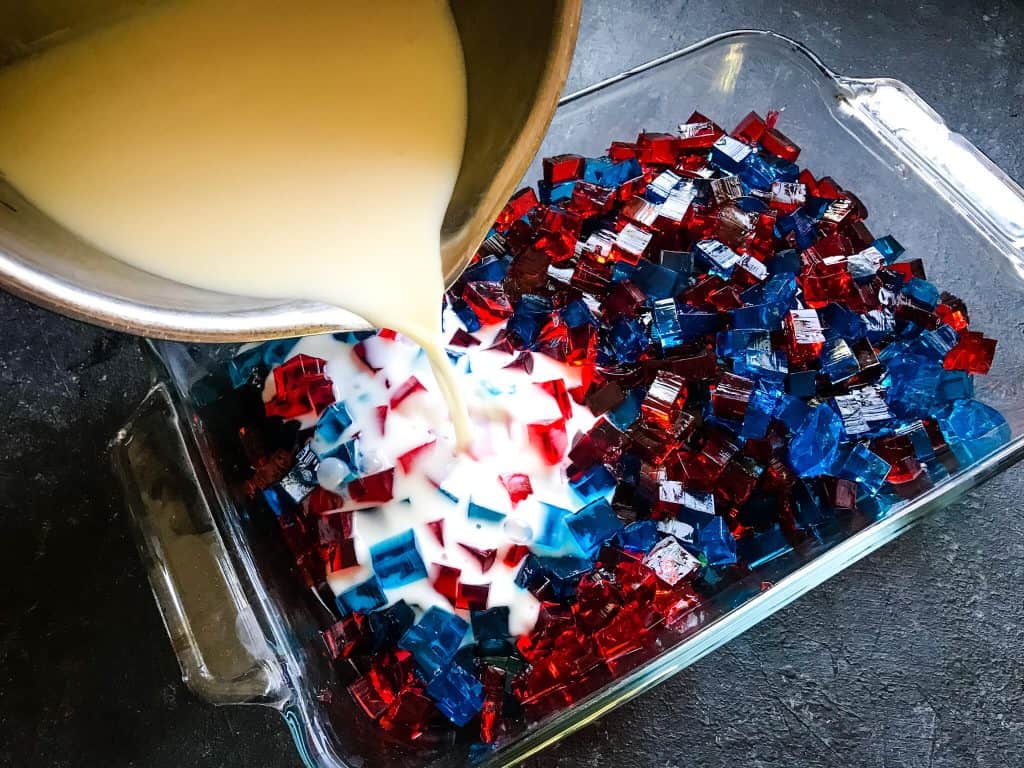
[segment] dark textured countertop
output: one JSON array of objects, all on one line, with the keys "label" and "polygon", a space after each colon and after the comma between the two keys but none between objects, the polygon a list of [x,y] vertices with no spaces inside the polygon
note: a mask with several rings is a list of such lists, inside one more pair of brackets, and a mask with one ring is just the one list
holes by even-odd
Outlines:
[{"label": "dark textured countertop", "polygon": [[[1024,468],[1018,466],[653,691],[529,762],[535,768],[566,765],[875,767],[1018,766],[1024,754],[1024,529],[1020,505]],[[299,767],[287,730],[274,712],[251,708],[216,709],[196,701],[184,688],[111,483],[104,446],[145,389],[145,376],[135,340],[71,322],[0,293],[0,696],[0,766]],[[697,0],[590,1],[586,5],[570,90],[715,33],[735,28],[771,28],[803,41],[838,71],[859,76],[886,75],[903,80],[1013,177],[1024,180],[1024,4],[1007,2],[792,2]]]}]

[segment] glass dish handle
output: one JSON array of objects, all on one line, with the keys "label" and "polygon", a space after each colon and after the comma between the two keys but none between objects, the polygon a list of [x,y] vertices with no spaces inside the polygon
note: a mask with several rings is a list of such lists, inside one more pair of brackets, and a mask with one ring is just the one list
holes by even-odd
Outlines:
[{"label": "glass dish handle", "polygon": [[887,79],[860,79],[840,77],[839,109],[854,117],[874,135],[899,152],[930,185],[955,206],[989,239],[1016,252],[1016,258],[1010,255],[1016,273],[1024,278],[1024,189],[1002,171],[980,150],[961,135],[951,130],[940,117],[909,87],[898,81]]},{"label": "glass dish handle", "polygon": [[258,703],[280,705],[286,698],[279,661],[268,645],[208,506],[214,496],[205,492],[201,462],[193,460],[171,396],[163,383],[155,386],[111,444],[112,459],[125,493],[130,520],[156,600],[186,685],[199,697],[215,704]]}]

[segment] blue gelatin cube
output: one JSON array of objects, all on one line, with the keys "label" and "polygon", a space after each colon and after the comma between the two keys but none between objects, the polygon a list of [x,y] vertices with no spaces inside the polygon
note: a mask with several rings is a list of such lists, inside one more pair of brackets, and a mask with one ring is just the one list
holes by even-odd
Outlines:
[{"label": "blue gelatin cube", "polygon": [[728,279],[736,265],[740,262],[741,256],[728,246],[717,240],[702,240],[693,246],[693,253],[695,260],[705,265],[724,279]]},{"label": "blue gelatin cube", "polygon": [[685,341],[679,321],[677,306],[675,300],[671,298],[654,301],[652,313],[652,328],[654,336],[665,350],[680,345]]},{"label": "blue gelatin cube", "polygon": [[594,567],[591,559],[572,557],[539,557],[545,578],[549,581],[556,600],[569,600],[576,592],[580,579]]},{"label": "blue gelatin cube", "polygon": [[370,631],[373,637],[373,648],[375,652],[393,646],[398,640],[415,622],[415,616],[411,607],[404,600],[400,600],[386,609],[374,611],[368,615]]},{"label": "blue gelatin cube", "polygon": [[856,444],[844,462],[839,472],[839,476],[843,478],[856,481],[861,492],[869,496],[873,496],[877,494],[884,484],[887,475],[891,469],[891,465],[863,444]]},{"label": "blue gelatin cube", "polygon": [[648,552],[662,537],[658,529],[658,524],[653,520],[642,520],[627,525],[616,535],[615,542],[618,547],[629,552]]},{"label": "blue gelatin cube", "polygon": [[280,490],[277,483],[262,490],[263,497],[267,505],[276,517],[280,517],[292,509],[295,505],[294,501]]},{"label": "blue gelatin cube", "polygon": [[541,202],[547,205],[557,204],[566,202],[571,199],[576,182],[575,179],[557,184],[549,184],[543,181],[538,181],[538,196]]},{"label": "blue gelatin cube", "polygon": [[843,423],[839,415],[827,404],[821,404],[814,408],[802,425],[796,429],[788,447],[790,467],[801,477],[808,477],[826,474],[831,474],[831,470],[839,451],[840,441],[844,433]]},{"label": "blue gelatin cube", "polygon": [[560,313],[562,318],[569,328],[576,328],[586,324],[597,325],[597,322],[586,302],[581,299],[576,299],[565,306]]},{"label": "blue gelatin cube", "polygon": [[419,622],[407,630],[398,641],[398,647],[411,653],[417,665],[428,679],[441,668],[446,666],[451,662],[459,648],[469,628],[467,622],[455,615],[437,607],[431,607],[421,618]]},{"label": "blue gelatin cube", "polygon": [[694,270],[694,261],[692,251],[684,251],[662,250],[658,257],[659,264],[674,271],[679,276],[680,282],[680,287],[692,277]]},{"label": "blue gelatin cube", "polygon": [[716,312],[704,312],[693,310],[687,305],[679,308],[677,315],[677,321],[680,327],[683,340],[690,340],[695,339],[703,335],[713,333],[720,329],[722,317]]},{"label": "blue gelatin cube", "polygon": [[482,709],[484,698],[483,687],[479,680],[458,664],[452,664],[434,674],[425,688],[425,694],[433,700],[439,711],[456,725],[461,727],[467,724]]},{"label": "blue gelatin cube", "polygon": [[822,370],[832,383],[837,383],[845,380],[859,373],[860,367],[856,356],[844,338],[833,338],[825,342],[821,355],[821,366]]},{"label": "blue gelatin cube", "polygon": [[771,351],[771,338],[769,332],[747,329],[731,330],[719,332],[716,336],[716,352],[719,357],[728,358],[734,358],[741,357],[749,351]]},{"label": "blue gelatin cube", "polygon": [[1010,428],[1003,416],[993,408],[977,400],[968,399],[956,401],[944,409],[937,417],[938,425],[947,442],[964,464],[979,460],[999,448],[1010,440],[1011,434]]},{"label": "blue gelatin cube", "polygon": [[760,190],[769,191],[774,181],[779,180],[779,169],[764,158],[754,152],[744,159],[737,174],[746,187]]},{"label": "blue gelatin cube", "polygon": [[665,266],[656,264],[645,259],[641,259],[632,277],[633,283],[651,299],[658,300],[672,297],[678,292],[677,287],[680,274]]},{"label": "blue gelatin cube", "polygon": [[379,542],[370,548],[370,552],[374,570],[384,588],[396,588],[428,577],[425,565],[418,550],[415,532],[410,529],[406,531]]},{"label": "blue gelatin cube", "polygon": [[571,514],[569,510],[549,504],[541,502],[542,516],[540,528],[536,533],[533,544],[537,546],[553,549],[561,548],[565,529],[563,521],[567,516]]},{"label": "blue gelatin cube", "polygon": [[315,438],[326,445],[333,445],[340,439],[345,430],[349,428],[353,421],[345,402],[339,401],[326,408],[317,422],[315,430]]},{"label": "blue gelatin cube", "polygon": [[749,350],[734,360],[733,373],[748,378],[780,385],[784,382],[788,373],[788,359],[785,353],[780,350]]},{"label": "blue gelatin cube", "polygon": [[626,182],[644,174],[637,158],[631,158],[618,162],[606,157],[600,158],[589,158],[584,161],[583,180],[590,183],[605,187],[612,188],[620,186]]},{"label": "blue gelatin cube", "polygon": [[494,255],[486,255],[477,262],[467,267],[460,278],[460,282],[501,282],[505,277],[512,261],[507,258],[500,258]]},{"label": "blue gelatin cube", "polygon": [[614,283],[618,283],[633,279],[637,270],[635,266],[622,261],[613,263],[612,269],[611,280]]},{"label": "blue gelatin cube", "polygon": [[477,503],[471,499],[468,504],[467,509],[467,517],[470,519],[483,520],[488,522],[497,523],[502,521],[506,517],[505,513],[492,509]]},{"label": "blue gelatin cube", "polygon": [[643,388],[634,388],[627,392],[625,400],[615,408],[605,414],[605,418],[621,431],[626,431],[639,418],[642,402],[646,394]]},{"label": "blue gelatin cube", "polygon": [[451,302],[451,307],[453,311],[459,319],[467,331],[471,333],[481,329],[481,322],[475,312],[464,299],[453,299]]},{"label": "blue gelatin cube", "polygon": [[471,616],[471,624],[475,641],[482,644],[487,641],[506,641],[510,637],[509,624],[510,610],[508,606],[499,606],[488,609],[472,611]]},{"label": "blue gelatin cube", "polygon": [[790,431],[795,432],[802,426],[811,413],[812,409],[804,401],[793,395],[788,395],[781,398],[775,417],[785,425]]},{"label": "blue gelatin cube", "polygon": [[824,328],[831,332],[829,336],[853,340],[861,338],[865,335],[867,329],[862,316],[838,304],[830,303],[819,311],[819,316]]},{"label": "blue gelatin cube", "polygon": [[943,370],[940,375],[936,398],[937,402],[946,402],[963,399],[972,399],[974,395],[974,386],[973,377],[965,371],[959,370]]},{"label": "blue gelatin cube", "polygon": [[950,326],[943,324],[936,329],[923,331],[917,338],[917,346],[922,353],[941,360],[959,342],[959,334]]},{"label": "blue gelatin cube", "polygon": [[263,363],[263,344],[242,352],[229,361],[227,365],[227,372],[232,385],[236,389],[242,386],[248,382],[255,368]]},{"label": "blue gelatin cube", "polygon": [[766,435],[771,420],[782,400],[782,393],[777,390],[759,387],[754,390],[747,405],[741,430],[741,436],[748,439],[763,439]]},{"label": "blue gelatin cube", "polygon": [[939,290],[931,283],[926,280],[919,278],[913,278],[904,285],[902,289],[903,295],[911,298],[914,302],[927,308],[930,310],[934,310],[938,303],[940,298]]},{"label": "blue gelatin cube", "polygon": [[613,358],[621,363],[630,363],[635,362],[647,347],[648,339],[640,322],[633,318],[624,316],[616,319],[612,324],[606,336],[606,340]]},{"label": "blue gelatin cube", "polygon": [[515,313],[508,319],[506,327],[509,332],[514,334],[527,348],[531,348],[535,343],[540,330],[540,325],[536,317],[528,315]]},{"label": "blue gelatin cube", "polygon": [[790,492],[791,496],[791,505],[795,527],[799,530],[813,530],[818,528],[826,522],[826,511],[817,495],[805,481],[799,479],[793,486]]},{"label": "blue gelatin cube", "polygon": [[801,264],[799,252],[794,249],[787,249],[777,252],[771,260],[766,263],[770,275],[783,274],[798,274],[801,270]]},{"label": "blue gelatin cube", "polygon": [[778,523],[766,531],[745,537],[737,542],[737,555],[749,568],[754,569],[792,551],[792,547],[786,539]]},{"label": "blue gelatin cube", "polygon": [[891,235],[887,235],[877,239],[873,243],[873,247],[880,252],[883,256],[887,265],[894,263],[905,251],[904,247]]},{"label": "blue gelatin cube", "polygon": [[730,565],[737,561],[737,543],[725,522],[724,518],[716,516],[699,529],[697,544],[708,565],[715,567]]},{"label": "blue gelatin cube", "polygon": [[888,403],[893,413],[899,418],[913,418],[930,416],[944,371],[941,363],[932,359],[908,354],[903,357],[896,357],[887,361],[888,371],[886,379],[889,385],[888,396]]},{"label": "blue gelatin cube", "polygon": [[575,479],[570,480],[570,486],[585,502],[589,502],[597,498],[605,496],[614,489],[617,480],[603,464],[598,463],[589,468]]},{"label": "blue gelatin cube", "polygon": [[591,558],[596,556],[602,544],[613,536],[623,525],[608,502],[601,498],[592,502],[574,514],[565,519],[566,525],[574,538],[584,553]]},{"label": "blue gelatin cube", "polygon": [[336,596],[337,607],[343,616],[353,612],[366,613],[384,607],[387,603],[382,586],[375,574],[365,581],[353,586]]},{"label": "blue gelatin cube", "polygon": [[766,303],[772,303],[780,305],[782,310],[788,310],[797,292],[798,288],[795,276],[789,273],[779,273],[771,276],[768,281],[761,286],[761,300]]},{"label": "blue gelatin cube", "polygon": [[711,161],[714,165],[723,170],[732,173],[737,173],[740,169],[742,164],[753,152],[752,148],[746,144],[727,135],[723,135],[714,144],[712,148]]},{"label": "blue gelatin cube", "polygon": [[787,375],[786,382],[786,389],[789,394],[799,398],[811,398],[816,394],[817,388],[817,371],[813,370],[805,370],[807,371],[791,372]]}]

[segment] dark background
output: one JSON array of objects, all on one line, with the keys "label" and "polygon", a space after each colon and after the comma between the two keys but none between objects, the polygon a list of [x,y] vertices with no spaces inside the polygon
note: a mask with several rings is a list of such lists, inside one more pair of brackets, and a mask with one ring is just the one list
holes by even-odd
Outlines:
[{"label": "dark background", "polygon": [[[1024,467],[1018,467],[974,493],[657,689],[529,762],[529,766],[802,766],[875,767],[1018,766],[1024,754],[1024,529],[1019,505]],[[299,767],[289,735],[276,713],[252,708],[216,709],[196,701],[184,688],[113,488],[103,447],[144,391],[145,377],[135,340],[59,318],[0,292],[0,766]],[[568,88],[575,89],[658,55],[732,28],[769,28],[800,39],[840,72],[861,76],[885,75],[903,80],[1013,177],[1024,180],[1024,4],[1007,2],[828,2],[589,0]]]}]

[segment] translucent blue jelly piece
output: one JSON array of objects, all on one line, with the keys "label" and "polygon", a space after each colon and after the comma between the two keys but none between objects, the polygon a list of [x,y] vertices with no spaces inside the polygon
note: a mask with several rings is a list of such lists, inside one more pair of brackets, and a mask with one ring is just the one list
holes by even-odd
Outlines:
[{"label": "translucent blue jelly piece", "polygon": [[845,339],[839,338],[834,338],[826,341],[821,354],[821,369],[833,384],[846,380],[860,372],[860,367],[856,356]]},{"label": "translucent blue jelly piece", "polygon": [[727,172],[736,174],[741,168],[742,162],[753,153],[751,147],[738,140],[724,134],[713,144],[711,155],[711,163]]},{"label": "translucent blue jelly piece", "polygon": [[817,376],[817,371],[813,370],[808,370],[804,371],[792,372],[787,375],[786,382],[786,391],[795,397],[807,399],[812,397],[816,394],[817,388],[816,384]]},{"label": "translucent blue jelly piece", "polygon": [[376,331],[369,330],[367,331],[348,331],[335,333],[331,334],[334,339],[344,343],[353,345],[372,336],[376,335]]},{"label": "translucent blue jelly piece", "polygon": [[777,252],[773,258],[766,263],[770,275],[783,274],[795,274],[799,273],[801,269],[801,265],[799,252],[794,249],[785,249]]},{"label": "translucent blue jelly piece", "polygon": [[916,347],[924,354],[941,360],[959,342],[959,334],[951,327],[942,323],[938,328],[931,330],[925,330],[916,338]]},{"label": "translucent blue jelly piece", "polygon": [[948,402],[953,400],[970,399],[974,398],[974,386],[973,377],[965,371],[959,370],[943,370],[940,375],[936,399],[940,402]]},{"label": "translucent blue jelly piece", "polygon": [[339,401],[326,408],[317,422],[315,430],[315,438],[324,445],[333,445],[339,440],[346,429],[351,426],[353,420],[344,401]]},{"label": "translucent blue jelly piece", "polygon": [[794,432],[799,429],[810,415],[812,409],[804,401],[793,395],[785,395],[780,401],[775,417],[785,425],[790,431]]},{"label": "translucent blue jelly piece", "polygon": [[510,635],[509,626],[509,620],[510,610],[508,606],[498,606],[489,609],[472,611],[471,616],[471,623],[474,639],[479,643],[490,640],[507,640]]},{"label": "translucent blue jelly piece", "polygon": [[888,384],[888,404],[893,413],[899,418],[916,418],[929,416],[933,408],[944,372],[941,363],[932,359],[911,355],[887,361],[888,372],[883,382]]},{"label": "translucent blue jelly piece", "polygon": [[1010,441],[1011,431],[1004,417],[995,409],[977,400],[966,399],[956,401],[941,411],[937,417],[938,425],[946,440],[959,456],[966,456],[966,463],[977,461]]},{"label": "translucent blue jelly piece", "polygon": [[684,251],[662,250],[658,258],[660,265],[676,272],[680,279],[680,288],[692,277],[694,270],[694,263],[692,251]]},{"label": "translucent blue jelly piece", "polygon": [[766,160],[773,169],[775,174],[775,181],[790,182],[795,182],[799,179],[800,167],[795,163],[779,158],[766,158]]},{"label": "translucent blue jelly piece", "polygon": [[576,299],[565,306],[560,312],[562,318],[569,328],[575,328],[586,324],[597,325],[597,322],[593,314],[585,302],[581,299]]},{"label": "translucent blue jelly piece", "polygon": [[288,496],[281,493],[276,483],[262,491],[263,497],[267,505],[276,517],[280,517],[290,510],[294,507],[294,503]]},{"label": "translucent blue jelly piece", "polygon": [[709,565],[715,567],[730,565],[737,561],[737,543],[723,518],[717,515],[698,530],[697,545]]},{"label": "translucent blue jelly piece", "polygon": [[743,355],[749,350],[762,351],[768,351],[772,350],[770,333],[762,331],[746,329],[744,330],[731,330],[719,332],[716,336],[716,352],[719,357],[726,358],[735,358]]},{"label": "translucent blue jelly piece", "polygon": [[649,551],[662,537],[658,530],[658,524],[653,520],[642,520],[627,525],[615,535],[615,543],[623,550],[636,553]]},{"label": "translucent blue jelly piece", "polygon": [[821,404],[814,408],[802,425],[796,429],[788,447],[789,463],[792,469],[803,478],[831,473],[832,467],[839,451],[839,445],[844,432],[842,420],[834,410],[826,404]]},{"label": "translucent blue jelly piece", "polygon": [[643,171],[637,158],[630,158],[617,162],[607,157],[589,158],[584,161],[583,180],[590,183],[609,188],[615,188],[634,178],[642,175]]},{"label": "translucent blue jelly piece", "polygon": [[255,368],[263,363],[263,344],[236,355],[227,363],[227,372],[232,385],[236,389],[242,386],[248,382]]},{"label": "translucent blue jelly piece", "polygon": [[426,695],[432,699],[440,712],[457,726],[464,726],[482,709],[484,698],[483,687],[479,680],[458,664],[453,664],[436,672],[425,688]]},{"label": "translucent blue jelly piece", "polygon": [[938,289],[931,283],[926,280],[919,278],[913,278],[903,286],[902,291],[903,295],[911,298],[914,302],[931,310],[935,309],[939,301],[940,295]]},{"label": "translucent blue jelly piece", "polygon": [[743,161],[737,173],[744,185],[748,188],[768,191],[774,182],[780,179],[780,172],[778,168],[764,158],[755,153],[751,153]]},{"label": "translucent blue jelly piece", "polygon": [[615,408],[604,415],[619,431],[626,431],[638,418],[640,414],[641,404],[646,394],[643,388],[634,388],[627,392],[625,400]]},{"label": "translucent blue jelly piece", "polygon": [[571,514],[569,510],[549,504],[541,502],[542,515],[540,527],[536,534],[533,544],[537,546],[552,549],[556,549],[562,546],[565,528],[564,519]]},{"label": "translucent blue jelly piece", "polygon": [[451,302],[452,309],[467,331],[471,333],[481,329],[481,322],[476,314],[469,304],[462,299],[453,299]]},{"label": "translucent blue jelly piece", "polygon": [[698,242],[693,246],[692,253],[696,262],[719,275],[724,279],[728,279],[731,275],[734,268],[741,261],[741,256],[728,246],[717,240],[704,240]]},{"label": "translucent blue jelly piece", "polygon": [[614,489],[617,480],[603,464],[598,463],[586,470],[577,478],[570,481],[570,485],[577,495],[586,502],[605,496]]},{"label": "translucent blue jelly piece", "polygon": [[366,613],[385,606],[387,602],[382,586],[375,574],[365,581],[353,586],[336,596],[337,607],[343,616],[353,612]]},{"label": "translucent blue jelly piece", "polygon": [[374,570],[384,588],[397,588],[427,577],[426,568],[418,550],[416,537],[413,529],[401,533],[379,542],[370,548],[370,552]]},{"label": "translucent blue jelly piece", "polygon": [[486,282],[500,282],[506,277],[512,259],[493,255],[488,255],[466,268],[460,278],[460,282],[464,283],[481,281]]},{"label": "translucent blue jelly piece", "polygon": [[626,262],[619,261],[613,264],[611,278],[613,283],[623,282],[634,279],[637,267]]},{"label": "translucent blue jelly piece", "polygon": [[890,464],[869,449],[866,445],[858,443],[850,452],[839,471],[839,476],[843,478],[856,481],[861,492],[869,496],[873,496],[877,494],[884,484],[887,475],[891,468]]},{"label": "translucent blue jelly piece", "polygon": [[540,323],[536,317],[524,314],[515,313],[508,319],[506,328],[509,332],[515,334],[526,348],[532,348],[535,343],[540,330]]},{"label": "translucent blue jelly piece", "polygon": [[631,317],[622,316],[616,319],[612,324],[605,338],[612,357],[620,363],[631,363],[636,361],[647,347],[648,339],[643,327],[639,321]]},{"label": "translucent blue jelly piece", "polygon": [[641,259],[632,278],[634,284],[652,300],[665,299],[676,295],[679,278],[679,273],[667,267],[655,264],[645,259]]},{"label": "translucent blue jelly piece", "polygon": [[671,298],[665,298],[654,302],[652,313],[652,329],[654,337],[658,340],[663,349],[669,349],[680,345],[685,341],[679,321],[677,306],[675,300]]},{"label": "translucent blue jelly piece", "polygon": [[556,184],[549,184],[543,181],[538,181],[538,195],[540,202],[547,205],[563,203],[569,201],[572,196],[576,181],[572,180]]},{"label": "translucent blue jelly piece", "polygon": [[684,340],[692,340],[704,335],[716,332],[721,327],[722,318],[718,312],[703,312],[694,310],[685,304],[677,313],[677,318]]},{"label": "translucent blue jelly piece", "polygon": [[418,623],[408,629],[398,642],[398,647],[411,653],[417,665],[429,680],[441,667],[447,666],[453,659],[460,646],[469,626],[463,619],[438,607],[431,607],[422,617]]},{"label": "translucent blue jelly piece", "polygon": [[476,502],[471,499],[467,507],[467,517],[470,519],[483,520],[489,522],[501,522],[506,517],[505,513],[489,508]]},{"label": "translucent blue jelly piece", "polygon": [[761,439],[765,437],[772,418],[782,402],[783,395],[779,390],[759,387],[753,391],[746,409],[740,435],[749,439]]},{"label": "translucent blue jelly piece", "polygon": [[767,563],[792,551],[792,547],[786,539],[778,523],[766,531],[745,537],[737,542],[737,550],[738,556],[750,569],[755,569]]},{"label": "translucent blue jelly piece", "polygon": [[584,553],[591,558],[596,556],[602,544],[610,538],[623,527],[622,523],[615,514],[611,506],[605,499],[601,498],[590,503],[574,514],[565,519],[566,526]]},{"label": "translucent blue jelly piece", "polygon": [[768,210],[768,205],[762,200],[758,198],[749,196],[743,196],[733,201],[735,205],[743,211],[749,213],[761,213]]},{"label": "translucent blue jelly piece", "polygon": [[830,303],[819,311],[819,316],[824,328],[832,331],[834,335],[852,341],[863,337],[867,330],[862,316],[836,303]]},{"label": "translucent blue jelly piece", "polygon": [[791,507],[793,514],[794,524],[797,530],[812,530],[821,527],[832,514],[826,511],[817,495],[807,482],[799,480],[791,487]]},{"label": "translucent blue jelly piece", "polygon": [[798,249],[805,250],[813,245],[817,239],[816,219],[807,214],[804,209],[799,209],[790,214],[779,218],[776,223],[776,234],[781,238],[787,235],[792,236]]},{"label": "translucent blue jelly piece", "polygon": [[740,357],[734,359],[733,368],[733,373],[756,380],[781,385],[788,373],[788,359],[784,351],[778,350],[763,351],[759,350],[751,350],[746,352]]},{"label": "translucent blue jelly piece", "polygon": [[373,640],[373,650],[377,652],[393,646],[398,640],[415,622],[415,616],[411,607],[404,600],[400,600],[389,607],[369,613],[369,625]]},{"label": "translucent blue jelly piece", "polygon": [[904,247],[891,235],[887,235],[876,239],[873,243],[873,247],[877,249],[883,256],[886,264],[890,265],[899,259],[905,251]]},{"label": "translucent blue jelly piece", "polygon": [[287,338],[285,339],[277,339],[266,342],[259,347],[262,353],[262,361],[269,368],[273,368],[285,362],[291,356],[291,352],[300,339],[294,338]]}]

